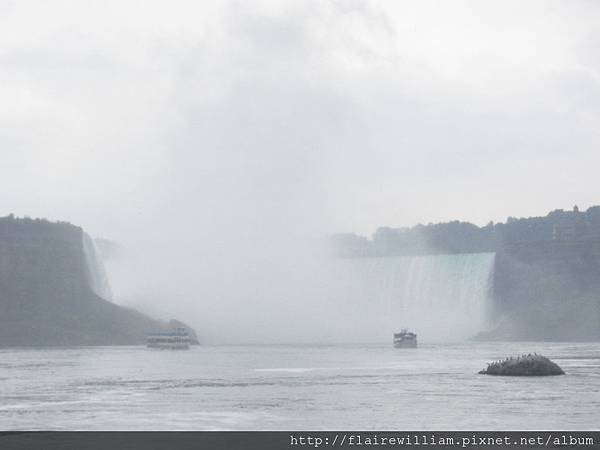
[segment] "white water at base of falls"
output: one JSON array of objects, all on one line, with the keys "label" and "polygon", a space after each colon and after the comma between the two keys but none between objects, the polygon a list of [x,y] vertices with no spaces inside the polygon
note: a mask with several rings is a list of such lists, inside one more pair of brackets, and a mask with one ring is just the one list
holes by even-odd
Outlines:
[{"label": "white water at base of falls", "polygon": [[435,255],[408,257],[362,258],[342,260],[343,269],[337,274],[342,277],[350,307],[361,316],[363,325],[380,339],[391,339],[392,334],[406,328],[417,333],[420,341],[442,342],[463,340],[473,336],[489,327],[491,308],[493,275],[495,256],[493,252],[472,254]]},{"label": "white water at base of falls", "polygon": [[92,238],[87,233],[83,233],[82,242],[86,265],[86,270],[89,286],[96,295],[106,300],[112,300],[113,298],[111,289],[101,256]]}]

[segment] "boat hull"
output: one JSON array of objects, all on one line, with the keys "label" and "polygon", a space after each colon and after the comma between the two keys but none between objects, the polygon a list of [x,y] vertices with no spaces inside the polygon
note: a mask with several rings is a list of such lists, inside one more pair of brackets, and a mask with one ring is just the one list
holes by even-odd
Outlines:
[{"label": "boat hull", "polygon": [[189,350],[190,338],[187,332],[182,328],[175,328],[172,332],[164,333],[155,333],[147,335],[147,347],[151,348],[169,350]]},{"label": "boat hull", "polygon": [[189,350],[189,344],[147,344],[147,347],[150,348],[164,350]]},{"label": "boat hull", "polygon": [[397,348],[416,348],[417,346],[417,341],[415,340],[404,340],[400,341],[394,341],[394,347]]}]

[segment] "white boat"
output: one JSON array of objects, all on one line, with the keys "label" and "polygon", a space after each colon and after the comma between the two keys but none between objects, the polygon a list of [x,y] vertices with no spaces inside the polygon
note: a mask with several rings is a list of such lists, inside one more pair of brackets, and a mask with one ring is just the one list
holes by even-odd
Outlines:
[{"label": "white boat", "polygon": [[178,350],[185,350],[189,349],[190,343],[190,337],[185,328],[179,327],[174,329],[170,332],[162,333],[153,333],[147,335],[147,347],[151,348]]},{"label": "white boat", "polygon": [[393,338],[394,347],[399,348],[417,348],[417,333],[410,332],[406,329],[402,329],[400,333],[394,333],[394,340]]}]

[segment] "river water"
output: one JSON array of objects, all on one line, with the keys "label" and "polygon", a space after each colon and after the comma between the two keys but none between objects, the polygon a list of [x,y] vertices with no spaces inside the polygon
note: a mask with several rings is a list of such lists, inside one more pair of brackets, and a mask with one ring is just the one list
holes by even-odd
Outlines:
[{"label": "river water", "polygon": [[[422,345],[416,349],[395,349],[389,345],[295,346],[197,346],[188,351],[164,351],[135,347],[98,347],[55,349],[0,349],[0,429],[5,430],[277,430],[285,429],[450,430],[564,429],[597,430],[600,413],[600,343],[484,343],[470,342],[451,345]],[[476,374],[488,361],[530,352],[541,353],[557,362],[567,372],[565,376],[532,378],[494,377]]]}]

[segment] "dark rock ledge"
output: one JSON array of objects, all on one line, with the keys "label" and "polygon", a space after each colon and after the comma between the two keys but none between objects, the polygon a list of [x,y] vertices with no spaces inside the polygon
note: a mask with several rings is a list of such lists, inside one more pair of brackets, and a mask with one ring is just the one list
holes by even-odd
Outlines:
[{"label": "dark rock ledge", "polygon": [[480,371],[479,374],[506,376],[539,376],[564,375],[565,373],[558,365],[542,355],[531,354],[508,358],[502,361],[498,361],[489,363],[486,369]]}]

